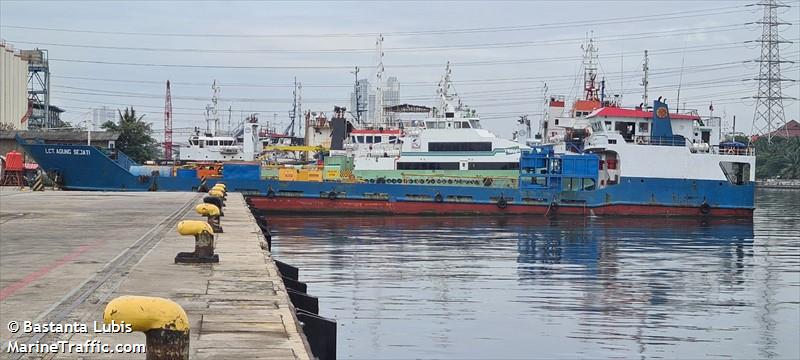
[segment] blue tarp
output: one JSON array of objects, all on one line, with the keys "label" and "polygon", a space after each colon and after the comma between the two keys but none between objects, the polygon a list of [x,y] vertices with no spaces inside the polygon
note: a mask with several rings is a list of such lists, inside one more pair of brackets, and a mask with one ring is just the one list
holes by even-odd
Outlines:
[{"label": "blue tarp", "polygon": [[725,141],[720,143],[719,147],[722,148],[728,148],[743,149],[747,148],[747,145],[743,143],[734,141]]},{"label": "blue tarp", "polygon": [[225,179],[260,180],[260,165],[256,164],[225,164],[222,171],[223,177]]}]

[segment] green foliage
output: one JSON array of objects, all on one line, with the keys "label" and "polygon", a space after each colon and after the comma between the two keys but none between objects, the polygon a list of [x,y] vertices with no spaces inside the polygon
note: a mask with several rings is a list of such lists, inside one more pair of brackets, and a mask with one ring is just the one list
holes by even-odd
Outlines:
[{"label": "green foliage", "polygon": [[120,135],[116,143],[116,148],[123,152],[131,158],[140,163],[149,160],[153,160],[157,155],[157,144],[155,139],[151,137],[152,131],[151,124],[142,121],[143,115],[137,118],[135,111],[132,107],[130,108],[125,108],[124,113],[118,110],[120,116],[119,120],[119,124],[109,121],[101,125],[103,129],[120,133]]},{"label": "green foliage", "polygon": [[766,137],[762,137],[754,142],[756,150],[756,177],[760,179],[769,178],[800,179],[800,138],[796,137],[790,138],[778,137],[772,139],[772,143],[768,143]]}]

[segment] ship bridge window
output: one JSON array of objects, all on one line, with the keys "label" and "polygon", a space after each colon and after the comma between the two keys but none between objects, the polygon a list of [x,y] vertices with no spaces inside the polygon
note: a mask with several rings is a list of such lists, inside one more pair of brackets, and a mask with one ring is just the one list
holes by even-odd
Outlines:
[{"label": "ship bridge window", "polygon": [[391,145],[392,144],[398,143],[397,136],[389,136],[388,141]]},{"label": "ship bridge window", "polygon": [[373,143],[373,136],[365,136],[365,143],[371,143],[369,144]]},{"label": "ship bridge window", "polygon": [[645,134],[649,133],[649,123],[647,122],[642,122],[638,123],[638,133],[641,134]]},{"label": "ship bridge window", "polygon": [[730,183],[736,185],[742,185],[748,183],[750,179],[750,163],[735,162],[731,162],[723,161],[719,163],[723,172]]},{"label": "ship bridge window", "polygon": [[619,132],[626,141],[627,142],[632,142],[633,140],[634,131],[636,123],[634,122],[615,122],[615,130]]},{"label": "ship bridge window", "polygon": [[613,127],[612,126],[612,122],[610,121],[605,121],[604,123],[606,132],[607,131],[611,131]]},{"label": "ship bridge window", "polygon": [[430,142],[428,145],[428,151],[433,152],[483,152],[492,150],[492,142]]},{"label": "ship bridge window", "polygon": [[454,118],[454,112],[446,112],[445,114],[445,118]]},{"label": "ship bridge window", "polygon": [[397,170],[459,170],[459,162],[397,162]]},{"label": "ship bridge window", "polygon": [[473,128],[479,128],[479,121],[477,120],[470,120],[470,127]]},{"label": "ship bridge window", "polygon": [[519,162],[470,162],[468,166],[468,170],[519,170]]},{"label": "ship bridge window", "polygon": [[356,137],[357,139],[357,143],[364,143],[364,136],[358,136]]},{"label": "ship bridge window", "polygon": [[600,122],[594,122],[596,123],[592,123],[591,127],[593,131],[598,132],[599,132],[602,130],[602,126]]}]

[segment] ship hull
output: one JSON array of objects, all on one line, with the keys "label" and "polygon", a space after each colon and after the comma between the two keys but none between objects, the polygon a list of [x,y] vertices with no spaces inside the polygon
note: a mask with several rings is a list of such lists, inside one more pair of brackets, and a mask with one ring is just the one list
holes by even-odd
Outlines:
[{"label": "ship hull", "polygon": [[618,184],[590,190],[568,191],[557,188],[517,188],[440,185],[387,184],[295,181],[239,177],[233,172],[224,172],[223,178],[210,178],[203,181],[193,177],[161,176],[135,176],[128,171],[130,165],[125,161],[113,160],[95,148],[73,145],[24,144],[26,151],[48,172],[58,174],[64,189],[108,191],[195,191],[211,187],[218,182],[224,182],[229,190],[244,194],[255,210],[271,212],[391,214],[418,215],[430,214],[465,215],[493,214],[520,215],[629,216],[666,216],[753,217],[755,183],[734,184],[727,181],[713,180],[632,177],[622,177]]},{"label": "ship hull", "polygon": [[247,196],[247,203],[255,210],[266,213],[327,214],[404,215],[539,215],[554,216],[558,215],[571,216],[648,216],[691,217],[702,216],[746,218],[752,217],[753,209],[735,208],[710,208],[704,213],[699,207],[687,206],[649,205],[614,205],[580,206],[562,205],[555,207],[548,205],[508,205],[503,209],[494,204],[417,202],[413,201],[396,202],[368,200],[293,198],[271,198],[264,196]]}]

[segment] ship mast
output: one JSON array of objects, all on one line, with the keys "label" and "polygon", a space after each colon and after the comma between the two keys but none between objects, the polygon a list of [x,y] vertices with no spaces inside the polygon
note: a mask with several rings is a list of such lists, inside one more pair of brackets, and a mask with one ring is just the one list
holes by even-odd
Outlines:
[{"label": "ship mast", "polygon": [[642,85],[644,89],[642,99],[643,97],[643,104],[642,108],[645,110],[649,108],[648,91],[649,79],[648,81],[649,69],[649,63],[648,52],[646,49],[644,52],[644,58],[642,68],[643,72],[643,76],[641,85]]},{"label": "ship mast", "polygon": [[206,118],[207,126],[206,130],[207,136],[216,136],[218,129],[218,125],[219,119],[217,107],[218,103],[218,94],[220,89],[215,80],[212,84],[213,95],[212,98],[212,104],[206,106]]},{"label": "ship mast", "polygon": [[384,38],[381,33],[377,39],[376,44],[378,60],[376,75],[377,84],[376,85],[376,99],[374,119],[374,124],[378,124],[379,126],[383,126],[383,89],[384,91],[383,80],[384,71],[383,58],[384,54],[382,48]]},{"label": "ship mast", "polygon": [[593,39],[593,32],[591,32],[586,43],[580,46],[584,51],[583,59],[584,75],[584,100],[595,101],[599,101],[599,90],[596,79],[597,75],[597,61],[598,57],[597,52],[598,50],[595,46]]}]

